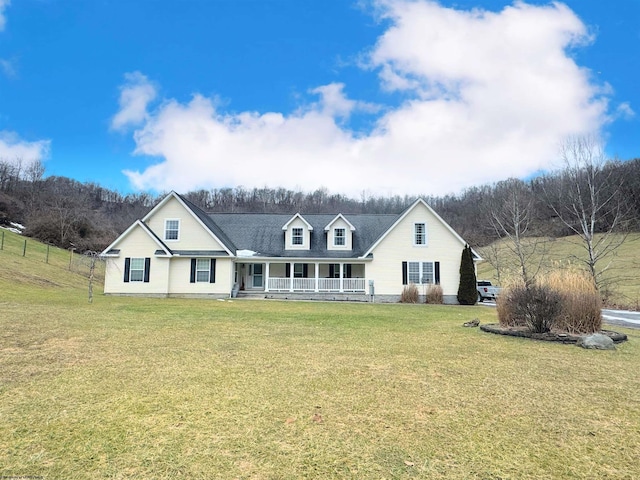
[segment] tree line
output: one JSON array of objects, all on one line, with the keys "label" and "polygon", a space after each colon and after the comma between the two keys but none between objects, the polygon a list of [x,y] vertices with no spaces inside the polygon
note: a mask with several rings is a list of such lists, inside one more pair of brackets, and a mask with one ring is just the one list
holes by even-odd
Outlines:
[{"label": "tree line", "polygon": [[[519,229],[515,234],[527,237],[560,237],[583,232],[585,225],[595,233],[623,230],[640,231],[640,158],[625,161],[609,160],[597,165],[597,175],[586,165],[566,165],[563,169],[526,180],[511,179],[470,188],[456,195],[434,196],[427,194],[422,196],[444,220],[474,247],[484,246],[513,232],[513,221]],[[156,195],[146,192],[123,194],[91,182],[84,183],[61,176],[46,176],[42,162],[32,162],[26,165],[19,161],[0,160],[0,225],[15,222],[25,225],[27,235],[63,248],[73,246],[80,250],[101,251],[138,218],[142,218],[166,193]],[[358,199],[330,192],[324,188],[309,192],[297,191],[281,188],[247,188],[239,186],[232,188],[204,189],[182,193],[188,199],[208,212],[269,213],[399,213],[414,202],[418,196],[379,196],[362,193]],[[581,202],[594,193],[589,184],[590,178],[597,183],[598,193],[604,204],[586,224],[567,219],[567,209],[579,209]],[[521,219],[509,212],[509,205],[520,209]],[[500,215],[504,228],[500,228]]]}]

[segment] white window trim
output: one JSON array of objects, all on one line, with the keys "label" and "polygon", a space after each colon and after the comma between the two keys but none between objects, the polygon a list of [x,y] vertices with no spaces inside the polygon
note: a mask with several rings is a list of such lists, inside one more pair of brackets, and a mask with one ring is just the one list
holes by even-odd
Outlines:
[{"label": "white window trim", "polygon": [[[174,218],[167,218],[169,219],[165,219],[164,230],[164,241],[171,242],[179,241],[180,239],[181,223],[180,219]],[[167,229],[169,221],[170,222],[177,222],[177,238],[175,239],[168,239],[167,237],[168,227]],[[171,229],[172,232],[175,229]]]},{"label": "white window trim", "polygon": [[[304,246],[304,237],[305,231],[304,227],[292,227],[291,230],[291,246],[295,247],[299,247]],[[294,230],[300,230],[302,234],[298,235],[294,235]],[[300,238],[300,243],[296,243],[294,242],[294,238]]]},{"label": "white window trim", "polygon": [[[431,285],[435,284],[435,262],[431,261],[407,261],[407,283],[412,283],[416,285]],[[412,281],[411,276],[411,266],[417,264],[418,264],[418,282]],[[430,281],[425,281],[425,274],[426,268],[424,267],[428,264],[431,264]]]},{"label": "white window trim", "polygon": [[[129,282],[144,282],[145,272],[145,257],[131,257],[129,263]],[[143,273],[139,279],[133,279],[133,273],[134,271]],[[134,261],[141,261],[141,268],[134,268]]]},{"label": "white window trim", "polygon": [[[195,279],[195,283],[210,283],[211,263],[211,259],[206,259],[197,258],[196,261]],[[200,279],[197,273],[201,273],[206,271],[206,279]],[[199,268],[198,265],[199,263],[203,263],[206,262],[206,268]]]},{"label": "white window trim", "polygon": [[[425,222],[414,222],[413,227],[413,245],[417,247],[424,247],[428,246],[427,223]],[[418,225],[422,225],[424,228],[424,230],[422,234],[424,241],[423,243],[418,243],[416,242],[417,238],[417,229]]]},{"label": "white window trim", "polygon": [[[333,232],[334,233],[333,238],[333,245],[334,247],[343,248],[347,246],[346,235],[346,228],[340,227],[336,227]],[[339,237],[337,234],[338,230],[342,232],[342,236]],[[343,244],[342,242],[341,244],[337,243],[338,238],[342,239]]]}]

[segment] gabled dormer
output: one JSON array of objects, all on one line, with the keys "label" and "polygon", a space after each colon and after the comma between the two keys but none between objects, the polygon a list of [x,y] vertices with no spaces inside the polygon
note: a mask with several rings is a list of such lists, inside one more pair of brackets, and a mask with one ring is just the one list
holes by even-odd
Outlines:
[{"label": "gabled dormer", "polygon": [[353,234],[355,228],[342,214],[338,214],[324,229],[326,233],[327,250],[352,250],[353,242]]},{"label": "gabled dormer", "polygon": [[297,212],[282,228],[285,233],[284,237],[285,245],[285,250],[310,250],[311,240],[311,234],[313,231],[312,225],[308,222]]}]

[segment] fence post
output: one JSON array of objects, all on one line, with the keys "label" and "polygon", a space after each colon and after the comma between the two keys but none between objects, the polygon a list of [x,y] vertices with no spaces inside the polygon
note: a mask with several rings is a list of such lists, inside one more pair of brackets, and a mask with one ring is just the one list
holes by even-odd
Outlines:
[{"label": "fence post", "polygon": [[46,254],[46,259],[45,261],[48,265],[49,253],[50,246],[48,243],[47,245]]},{"label": "fence post", "polygon": [[4,238],[5,234],[3,230],[1,233],[2,233],[1,237],[0,246],[0,250],[3,250],[4,242]]},{"label": "fence post", "polygon": [[24,242],[23,251],[23,255],[21,256],[25,257],[26,255],[27,241],[25,238]]}]

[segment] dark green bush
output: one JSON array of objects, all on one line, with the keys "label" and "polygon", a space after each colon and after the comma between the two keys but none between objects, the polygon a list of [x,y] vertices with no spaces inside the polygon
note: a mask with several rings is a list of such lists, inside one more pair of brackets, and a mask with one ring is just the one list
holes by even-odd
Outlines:
[{"label": "dark green bush", "polygon": [[460,276],[459,287],[457,297],[459,304],[464,305],[472,305],[476,304],[478,297],[475,268],[472,251],[469,245],[466,245],[462,252],[460,268]]}]

